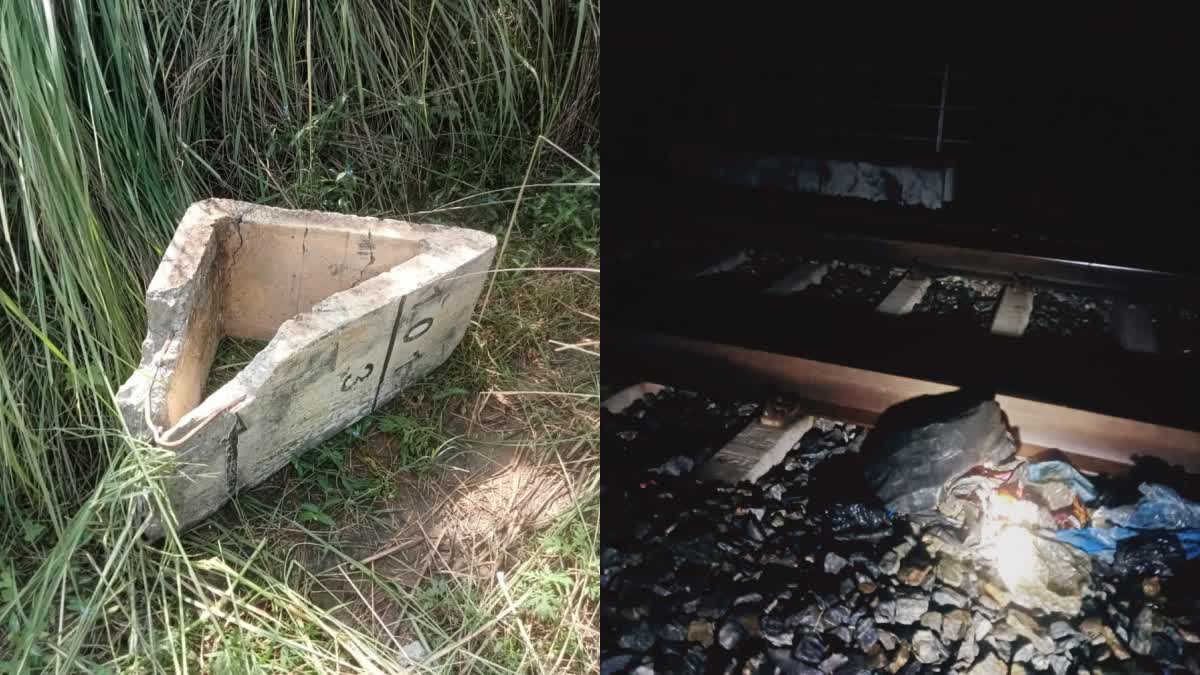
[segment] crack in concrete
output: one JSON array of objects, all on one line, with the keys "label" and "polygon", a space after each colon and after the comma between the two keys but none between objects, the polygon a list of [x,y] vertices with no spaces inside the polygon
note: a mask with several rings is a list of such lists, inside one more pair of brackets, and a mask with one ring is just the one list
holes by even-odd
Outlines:
[{"label": "crack in concrete", "polygon": [[368,269],[374,264],[375,260],[374,252],[375,248],[372,237],[372,231],[368,228],[367,235],[366,249],[369,255],[369,260],[360,271],[356,280],[350,287],[353,288],[363,281],[363,277]]},{"label": "crack in concrete", "polygon": [[161,435],[158,429],[158,425],[151,413],[151,400],[161,372],[164,355],[176,338],[178,330],[172,329],[158,351],[154,354],[153,361],[155,368],[150,381],[146,388],[146,393],[143,405],[144,422],[147,428],[156,439]]},{"label": "crack in concrete", "polygon": [[229,263],[227,267],[231,270],[235,262],[237,255],[244,246],[244,237],[242,231],[243,216],[239,215],[233,222],[234,227],[239,239],[238,247],[229,254]]},{"label": "crack in concrete", "polygon": [[236,495],[238,490],[238,437],[247,428],[239,413],[233,413],[235,421],[229,437],[226,458],[226,484],[229,495]]},{"label": "crack in concrete", "polygon": [[237,255],[244,246],[244,237],[242,231],[242,225],[248,215],[256,209],[258,205],[252,205],[237,212],[234,216],[233,225],[239,238],[239,242],[238,246],[234,251],[230,253],[228,269],[232,269],[234,263]]},{"label": "crack in concrete", "polygon": [[296,305],[295,314],[301,314],[303,285],[305,266],[305,261],[307,253],[307,239],[310,229],[309,227],[305,227],[302,237],[302,253],[299,268],[300,268],[297,282]]}]

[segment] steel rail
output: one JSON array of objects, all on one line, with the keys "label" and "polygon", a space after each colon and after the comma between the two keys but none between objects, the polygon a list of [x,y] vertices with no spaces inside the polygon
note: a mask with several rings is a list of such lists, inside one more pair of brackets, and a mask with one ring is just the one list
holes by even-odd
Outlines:
[{"label": "steel rail", "polygon": [[[949,392],[956,388],[944,382],[907,377],[648,330],[606,322],[605,342],[611,356],[603,363],[604,377],[618,381],[630,377],[697,388],[707,392],[762,397],[784,392],[799,399],[807,411],[869,425],[889,406],[916,396]],[[1000,394],[995,397],[1019,435],[1025,455],[1048,448],[1065,452],[1084,470],[1115,470],[1130,466],[1135,455],[1153,456],[1193,472],[1200,472],[1200,432],[1079,409],[1018,396]]]},{"label": "steel rail", "polygon": [[[634,250],[653,240],[676,242],[682,251],[712,249],[767,248],[804,255],[824,251],[851,259],[868,254],[880,262],[909,264],[914,260],[949,269],[995,275],[1017,274],[1052,283],[1089,286],[1141,296],[1200,300],[1200,272],[1185,241],[1158,241],[1152,236],[1141,238],[1131,229],[1117,244],[1110,238],[1069,234],[1065,229],[1053,236],[1033,236],[1029,224],[1009,227],[1005,222],[989,222],[981,214],[971,215],[957,208],[941,212],[818,195],[675,181],[655,194],[629,197],[624,203],[618,202],[610,246]],[[1095,222],[1095,232],[1103,232],[1108,225]],[[1058,227],[1048,224],[1042,228],[1049,234]]]},{"label": "steel rail", "polygon": [[840,234],[821,234],[814,236],[797,238],[796,246],[807,251],[819,251],[828,255],[841,256],[853,261],[870,261],[900,266],[923,266],[961,273],[1004,278],[1017,278],[1064,286],[1084,287],[1117,293],[1135,299],[1200,298],[1200,277],[1129,266],[1094,262],[1078,259],[972,248],[936,243]]}]

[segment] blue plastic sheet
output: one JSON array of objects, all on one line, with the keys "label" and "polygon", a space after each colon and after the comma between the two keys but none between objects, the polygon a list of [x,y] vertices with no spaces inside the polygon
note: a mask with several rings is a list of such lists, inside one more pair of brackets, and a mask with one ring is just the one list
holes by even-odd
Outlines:
[{"label": "blue plastic sheet", "polygon": [[1113,554],[1120,540],[1129,538],[1137,535],[1138,531],[1125,528],[1119,527],[1090,527],[1075,529],[1064,529],[1056,531],[1056,536],[1058,540],[1076,547],[1090,554],[1095,555],[1111,563]]},{"label": "blue plastic sheet", "polygon": [[1136,504],[1112,508],[1101,507],[1094,513],[1093,520],[1110,523],[1129,528],[1148,530],[1169,530],[1200,529],[1200,504],[1184,499],[1174,489],[1160,484],[1144,483],[1138,487],[1142,496]]},{"label": "blue plastic sheet", "polygon": [[1188,559],[1192,559],[1200,555],[1200,530],[1187,530],[1173,533],[1179,540],[1183,548]]},{"label": "blue plastic sheet", "polygon": [[1138,487],[1142,495],[1137,503],[1114,508],[1101,507],[1093,515],[1094,527],[1058,530],[1055,538],[1111,563],[1119,541],[1148,532],[1163,532],[1175,537],[1189,560],[1200,555],[1200,504],[1184,499],[1172,489],[1164,485],[1145,483]]},{"label": "blue plastic sheet", "polygon": [[[1094,527],[1058,530],[1055,535],[1058,540],[1076,547],[1111,564],[1118,542],[1145,533],[1141,531],[1115,526],[1113,527]],[[1167,532],[1177,539],[1188,560],[1200,556],[1200,528]]]},{"label": "blue plastic sheet", "polygon": [[1090,480],[1068,463],[1054,460],[1028,464],[1027,480],[1032,483],[1060,482],[1068,484],[1079,497],[1084,504],[1092,503],[1096,498],[1096,491]]}]

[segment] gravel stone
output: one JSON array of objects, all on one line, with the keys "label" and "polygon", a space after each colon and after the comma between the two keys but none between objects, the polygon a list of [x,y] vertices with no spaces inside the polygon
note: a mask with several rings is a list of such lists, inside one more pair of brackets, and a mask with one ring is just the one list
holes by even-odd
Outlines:
[{"label": "gravel stone", "polygon": [[994,653],[989,653],[985,657],[974,664],[967,672],[968,675],[1004,675],[1009,672],[1008,666]]},{"label": "gravel stone", "polygon": [[937,578],[947,585],[961,588],[965,580],[963,564],[949,557],[944,557],[938,560],[936,571]]},{"label": "gravel stone", "polygon": [[829,552],[824,559],[824,571],[828,574],[837,574],[848,564],[847,560],[836,553],[832,552]]},{"label": "gravel stone", "polygon": [[1007,618],[1007,622],[1017,633],[1031,642],[1038,652],[1045,654],[1055,653],[1055,643],[1044,633],[1044,629],[1030,616],[1018,610],[1010,609]]},{"label": "gravel stone", "polygon": [[839,653],[834,653],[820,663],[820,670],[827,674],[835,673],[839,668],[849,662],[849,657]]},{"label": "gravel stone", "polygon": [[635,658],[635,654],[623,653],[614,653],[602,659],[600,663],[600,669],[601,675],[611,675],[626,670],[633,662]]},{"label": "gravel stone", "polygon": [[970,629],[971,625],[971,617],[970,613],[962,609],[956,609],[946,614],[945,614],[941,623],[941,629],[940,633],[942,638],[947,641],[954,642],[963,638],[966,631]]},{"label": "gravel stone", "polygon": [[939,638],[930,630],[921,629],[916,632],[912,638],[913,652],[917,660],[926,664],[939,663],[947,658],[948,654]]},{"label": "gravel stone", "polygon": [[742,623],[734,619],[730,618],[723,622],[718,632],[717,639],[719,644],[726,650],[732,651],[746,634],[746,630]]},{"label": "gravel stone", "polygon": [[794,656],[802,661],[812,664],[817,664],[824,658],[826,649],[825,645],[818,636],[809,634],[800,639],[793,651]]},{"label": "gravel stone", "polygon": [[896,622],[897,610],[897,601],[893,600],[882,600],[877,606],[875,610],[874,619],[877,624],[890,624]]},{"label": "gravel stone", "polygon": [[885,553],[880,560],[879,567],[881,573],[889,576],[894,575],[898,572],[900,566],[901,558],[893,549]]},{"label": "gravel stone", "polygon": [[976,640],[981,640],[992,630],[993,624],[989,619],[979,616],[974,616],[973,626],[974,636]]},{"label": "gravel stone", "polygon": [[928,611],[930,602],[928,596],[904,596],[897,599],[895,605],[895,623],[909,625],[918,621],[924,613]]},{"label": "gravel stone", "polygon": [[1036,647],[1031,643],[1028,642],[1024,644],[1013,653],[1012,660],[1018,662],[1028,662],[1032,660],[1037,651]]},{"label": "gravel stone", "polygon": [[943,587],[934,591],[933,596],[933,601],[940,605],[946,605],[961,608],[967,606],[968,600],[966,596],[959,592],[950,588]]},{"label": "gravel stone", "polygon": [[906,566],[901,568],[897,576],[903,583],[912,586],[921,586],[925,581],[931,570],[931,566],[926,565],[924,566]]},{"label": "gravel stone", "polygon": [[631,630],[622,635],[618,643],[621,648],[636,652],[644,652],[649,651],[656,641],[655,633],[649,624],[643,622],[638,624]]}]

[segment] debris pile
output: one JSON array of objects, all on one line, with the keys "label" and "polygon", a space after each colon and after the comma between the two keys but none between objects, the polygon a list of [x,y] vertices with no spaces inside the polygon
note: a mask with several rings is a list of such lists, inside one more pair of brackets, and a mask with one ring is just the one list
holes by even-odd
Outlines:
[{"label": "debris pile", "polygon": [[[1175,493],[1144,485],[1135,503],[1113,504],[1120,483],[1089,479],[1064,461],[1028,462],[1016,457],[999,412],[986,403],[953,397],[906,408],[868,436],[861,427],[819,420],[780,464],[753,483],[720,485],[658,474],[645,481],[628,483],[606,501],[601,547],[602,673],[794,673],[803,675],[866,673],[1053,673],[1200,672],[1200,594],[1196,594],[1197,544],[1189,529],[1200,506]],[[911,495],[900,489],[898,460],[918,444],[950,446],[949,438],[958,438],[958,449],[939,467],[914,474]],[[1116,544],[1102,550],[1076,545],[1071,536],[1108,537]],[[1135,537],[1122,537],[1115,528],[1137,530]]]}]

